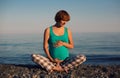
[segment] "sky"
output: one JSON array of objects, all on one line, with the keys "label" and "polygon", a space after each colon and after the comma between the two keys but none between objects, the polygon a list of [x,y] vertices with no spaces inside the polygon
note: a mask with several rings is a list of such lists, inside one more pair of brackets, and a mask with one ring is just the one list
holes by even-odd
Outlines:
[{"label": "sky", "polygon": [[54,17],[56,13],[60,10],[65,10],[70,14],[71,18],[71,19],[66,25],[66,27],[70,28],[72,31],[73,32],[80,32],[78,33],[85,32],[120,32],[120,0],[0,0],[0,34],[24,34],[29,33],[27,34],[39,33],[43,33],[45,28],[55,24]]}]

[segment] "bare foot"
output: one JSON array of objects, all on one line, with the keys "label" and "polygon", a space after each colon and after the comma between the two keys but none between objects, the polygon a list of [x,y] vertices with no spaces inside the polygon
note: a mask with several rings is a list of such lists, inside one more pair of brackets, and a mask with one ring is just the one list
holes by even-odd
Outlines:
[{"label": "bare foot", "polygon": [[64,71],[62,67],[61,66],[57,66],[59,70],[60,71]]},{"label": "bare foot", "polygon": [[68,72],[68,68],[64,68],[64,70],[67,74]]},{"label": "bare foot", "polygon": [[48,74],[51,74],[53,71],[53,69],[49,71]]},{"label": "bare foot", "polygon": [[53,70],[61,72],[62,71],[64,71],[62,67],[60,66],[57,66],[53,67]]}]

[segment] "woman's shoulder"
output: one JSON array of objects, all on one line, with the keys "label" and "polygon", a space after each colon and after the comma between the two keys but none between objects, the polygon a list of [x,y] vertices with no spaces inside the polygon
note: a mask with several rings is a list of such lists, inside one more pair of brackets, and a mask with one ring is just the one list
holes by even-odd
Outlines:
[{"label": "woman's shoulder", "polygon": [[71,35],[72,33],[71,29],[69,28],[67,28],[68,35]]},{"label": "woman's shoulder", "polygon": [[71,32],[71,29],[69,27],[65,27],[65,30],[66,28],[68,32]]},{"label": "woman's shoulder", "polygon": [[52,29],[53,25],[46,27],[45,30],[50,30],[51,27]]},{"label": "woman's shoulder", "polygon": [[49,26],[44,29],[46,30],[51,30],[49,29],[53,27],[53,26]]},{"label": "woman's shoulder", "polygon": [[50,29],[51,26],[47,27],[46,27],[44,31],[45,33],[49,33]]}]

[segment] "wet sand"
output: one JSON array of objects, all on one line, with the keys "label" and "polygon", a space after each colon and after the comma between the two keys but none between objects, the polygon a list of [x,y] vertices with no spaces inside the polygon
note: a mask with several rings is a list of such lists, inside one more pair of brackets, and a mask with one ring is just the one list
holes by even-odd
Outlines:
[{"label": "wet sand", "polygon": [[88,65],[84,64],[86,65],[83,64],[69,71],[69,73],[61,72],[57,72],[49,73],[45,71],[47,70],[45,70],[39,66],[37,65],[21,65],[5,64],[0,64],[0,78],[120,78],[120,65]]}]

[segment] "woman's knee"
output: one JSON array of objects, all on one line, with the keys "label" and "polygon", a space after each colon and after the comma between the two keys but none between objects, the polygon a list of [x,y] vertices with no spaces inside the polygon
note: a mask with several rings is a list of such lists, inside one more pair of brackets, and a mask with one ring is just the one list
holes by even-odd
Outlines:
[{"label": "woman's knee", "polygon": [[34,57],[35,55],[36,54],[31,54],[31,57]]},{"label": "woman's knee", "polygon": [[81,59],[82,60],[84,61],[82,62],[86,61],[86,56],[84,55],[79,54],[78,56],[77,54],[77,58]]},{"label": "woman's knee", "polygon": [[32,60],[36,60],[41,58],[36,54],[31,54]]},{"label": "woman's knee", "polygon": [[32,59],[34,59],[36,56],[36,54],[31,54]]},{"label": "woman's knee", "polygon": [[86,56],[84,55],[82,55],[81,58],[83,61],[83,62],[86,61]]}]

